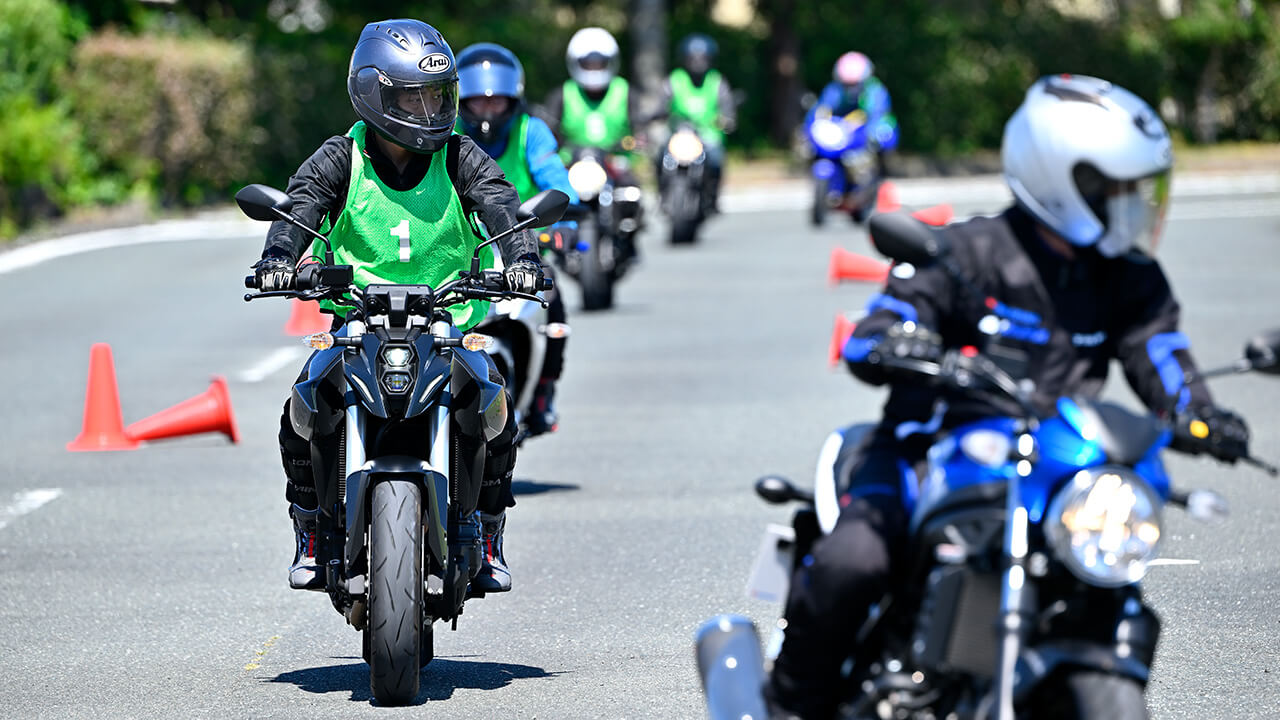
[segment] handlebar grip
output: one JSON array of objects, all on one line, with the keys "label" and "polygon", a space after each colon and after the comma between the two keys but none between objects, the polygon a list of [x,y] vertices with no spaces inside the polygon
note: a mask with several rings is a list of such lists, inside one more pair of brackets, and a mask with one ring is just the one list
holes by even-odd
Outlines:
[{"label": "handlebar grip", "polygon": [[244,283],[246,288],[253,289],[258,288],[256,276],[251,275],[244,277]]},{"label": "handlebar grip", "polygon": [[540,290],[551,290],[555,287],[553,277],[544,277],[540,285]]}]

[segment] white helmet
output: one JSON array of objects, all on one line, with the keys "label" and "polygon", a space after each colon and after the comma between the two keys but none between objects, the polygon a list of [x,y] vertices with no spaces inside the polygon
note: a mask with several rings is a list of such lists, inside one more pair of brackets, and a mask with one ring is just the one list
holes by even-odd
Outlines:
[{"label": "white helmet", "polygon": [[1096,246],[1101,254],[1112,258],[1138,248],[1151,255],[1158,239],[1168,199],[1169,177],[1173,161],[1170,137],[1164,125],[1150,106],[1131,92],[1100,79],[1077,75],[1058,75],[1041,78],[1027,92],[1023,102],[1005,126],[1002,147],[1004,176],[1019,205],[1043,224],[1077,246]]},{"label": "white helmet", "polygon": [[578,30],[571,38],[567,48],[566,59],[568,71],[573,80],[587,90],[593,92],[600,92],[606,89],[618,71],[620,62],[618,41],[606,30],[599,27],[589,27]]}]

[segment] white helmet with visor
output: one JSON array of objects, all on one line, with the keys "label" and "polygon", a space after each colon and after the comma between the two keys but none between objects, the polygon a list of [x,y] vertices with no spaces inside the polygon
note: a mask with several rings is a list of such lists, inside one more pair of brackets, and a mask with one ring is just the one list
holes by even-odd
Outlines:
[{"label": "white helmet with visor", "polygon": [[566,53],[566,60],[568,71],[573,80],[590,92],[603,92],[617,74],[620,64],[620,53],[618,43],[612,34],[600,27],[587,27],[579,30],[570,38]]},{"label": "white helmet with visor", "polygon": [[1095,246],[1104,256],[1117,257],[1136,249],[1152,255],[1161,230],[1169,196],[1172,149],[1167,129],[1149,105],[1128,90],[1096,78],[1077,75],[1057,75],[1041,78],[1027,92],[1023,102],[1005,126],[1002,148],[1004,176],[1018,204],[1040,222],[1076,246]]}]

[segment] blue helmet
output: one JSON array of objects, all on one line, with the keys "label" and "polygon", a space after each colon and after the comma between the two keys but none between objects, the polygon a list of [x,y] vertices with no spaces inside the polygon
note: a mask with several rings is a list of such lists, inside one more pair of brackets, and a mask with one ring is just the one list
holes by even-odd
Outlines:
[{"label": "blue helmet", "polygon": [[[524,95],[524,73],[521,63],[511,51],[499,45],[491,43],[476,43],[462,50],[458,55],[459,93],[461,100],[460,115],[464,131],[484,144],[491,145],[505,135],[513,118],[519,111]],[[466,103],[470,98],[505,98],[509,100],[504,111],[496,113],[477,113]]]},{"label": "blue helmet", "polygon": [[362,32],[351,56],[348,81],[349,95],[357,115],[382,136],[411,151],[430,154],[443,148],[452,133],[457,113],[458,74],[453,53],[441,34],[433,27],[418,20],[394,19],[367,24]]},{"label": "blue helmet", "polygon": [[711,68],[715,61],[718,50],[716,42],[709,36],[699,33],[695,33],[684,37],[679,46],[678,53],[681,65],[690,75],[699,78],[706,74]]}]

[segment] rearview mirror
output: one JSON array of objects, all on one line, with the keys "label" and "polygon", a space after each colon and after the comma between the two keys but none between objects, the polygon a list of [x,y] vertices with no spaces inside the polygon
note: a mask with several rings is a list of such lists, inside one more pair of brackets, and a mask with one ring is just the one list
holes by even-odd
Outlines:
[{"label": "rearview mirror", "polygon": [[757,495],[770,504],[781,504],[793,501],[813,502],[813,494],[797,489],[788,479],[775,475],[770,475],[759,478],[754,485]]},{"label": "rearview mirror", "polygon": [[1249,340],[1245,347],[1244,354],[1254,370],[1268,374],[1280,375],[1280,329],[1274,329],[1262,333]]},{"label": "rearview mirror", "polygon": [[271,221],[281,219],[281,213],[288,213],[291,209],[293,202],[292,198],[280,190],[261,184],[251,184],[238,191],[235,196],[235,200],[244,214],[253,220]]},{"label": "rearview mirror", "polygon": [[569,196],[560,190],[549,189],[541,192],[531,198],[520,206],[517,213],[517,220],[521,222],[530,221],[533,226],[545,226],[559,221],[569,203]]},{"label": "rearview mirror", "polygon": [[916,220],[906,213],[896,212],[873,215],[869,222],[869,230],[873,244],[880,253],[896,261],[916,265],[926,265],[946,255],[949,249],[945,240],[940,233]]}]

